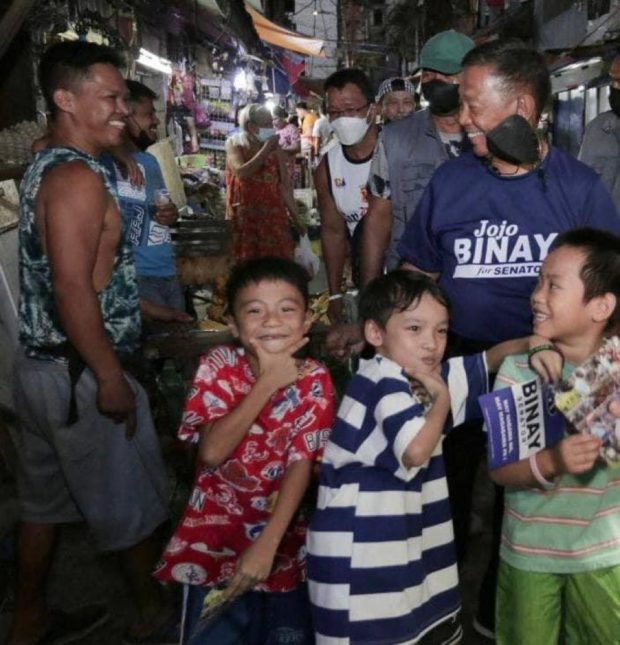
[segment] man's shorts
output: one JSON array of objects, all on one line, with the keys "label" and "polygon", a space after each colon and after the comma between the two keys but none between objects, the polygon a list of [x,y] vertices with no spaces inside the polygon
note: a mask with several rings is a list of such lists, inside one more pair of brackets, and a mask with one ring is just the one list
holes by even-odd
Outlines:
[{"label": "man's shorts", "polygon": [[498,577],[496,619],[495,633],[498,645],[535,644],[550,644],[560,642],[560,634],[564,632],[566,645],[620,645],[620,565],[591,571],[567,574],[560,574],[526,571],[514,568],[501,560]]},{"label": "man's shorts", "polygon": [[22,521],[37,523],[57,523],[86,521],[102,551],[122,550],[137,544],[168,518],[168,487],[166,473],[145,392],[135,380],[126,376],[136,396],[137,422],[136,434],[130,441],[125,438],[125,423],[118,424],[98,412],[96,405],[97,385],[93,374],[87,367],[82,373],[75,389],[79,420],[72,425],[67,425],[70,394],[70,384],[67,365],[60,362],[32,359],[18,351],[14,372],[14,401],[19,423],[14,435],[18,456],[18,487]]}]

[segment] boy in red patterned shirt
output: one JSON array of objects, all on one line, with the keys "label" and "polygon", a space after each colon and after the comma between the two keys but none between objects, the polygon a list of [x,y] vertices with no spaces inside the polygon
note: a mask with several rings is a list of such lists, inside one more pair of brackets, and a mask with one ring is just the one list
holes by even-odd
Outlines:
[{"label": "boy in red patterned shirt", "polygon": [[[232,330],[240,345],[216,347],[202,357],[185,408],[178,437],[199,443],[199,460],[194,487],[186,511],[165,551],[155,575],[161,580],[187,584],[183,640],[189,644],[218,643],[313,642],[303,581],[304,577],[306,519],[297,511],[311,479],[313,465],[320,456],[334,420],[334,396],[328,370],[314,359],[297,359],[294,354],[305,345],[311,321],[308,306],[307,279],[301,267],[284,259],[262,258],[237,266],[226,287]],[[214,588],[223,588],[227,608],[216,619],[200,620],[204,600]]]}]

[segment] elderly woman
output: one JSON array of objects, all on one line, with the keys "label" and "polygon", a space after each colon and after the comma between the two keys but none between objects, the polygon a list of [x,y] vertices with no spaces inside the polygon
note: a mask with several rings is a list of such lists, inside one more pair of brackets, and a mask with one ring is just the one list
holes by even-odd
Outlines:
[{"label": "elderly woman", "polygon": [[226,146],[227,218],[231,220],[233,233],[233,254],[236,262],[263,256],[275,256],[293,259],[295,246],[290,226],[301,233],[306,231],[298,215],[290,180],[286,167],[285,153],[280,148],[278,138],[272,128],[272,116],[268,109],[258,104],[249,104],[239,112],[240,133],[229,137]]}]

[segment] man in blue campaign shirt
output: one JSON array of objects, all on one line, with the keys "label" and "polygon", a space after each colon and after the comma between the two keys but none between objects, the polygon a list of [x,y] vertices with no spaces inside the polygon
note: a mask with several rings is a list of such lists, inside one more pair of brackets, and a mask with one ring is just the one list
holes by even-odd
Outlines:
[{"label": "man in blue campaign shirt", "polygon": [[541,264],[558,232],[585,225],[618,231],[620,227],[615,207],[597,175],[560,150],[552,148],[537,170],[512,177],[499,176],[471,153],[449,162],[436,171],[399,248],[402,257],[426,272],[439,274],[439,282],[449,295],[452,307],[452,331],[463,339],[491,343],[526,335],[531,328],[531,312],[528,301],[536,281]]},{"label": "man in blue campaign shirt", "polygon": [[[515,41],[499,41],[478,46],[465,55],[460,87],[461,105],[460,119],[474,150],[442,165],[433,176],[398,245],[398,253],[406,264],[436,276],[449,297],[452,305],[450,350],[454,355],[481,351],[496,342],[529,334],[531,327],[530,295],[534,287],[541,264],[558,234],[571,228],[589,226],[620,233],[620,218],[611,198],[594,171],[539,138],[534,130],[551,91],[549,77],[542,55]],[[467,541],[472,488],[485,439],[480,427],[472,427],[452,433],[444,446],[457,549],[462,557]],[[492,558],[483,581],[474,626],[479,633],[492,638],[494,626],[494,602],[503,498],[499,491],[494,509],[494,539]]]},{"label": "man in blue campaign shirt", "polygon": [[[530,297],[540,266],[557,234],[570,228],[589,226],[620,232],[620,219],[610,196],[595,172],[563,152],[529,136],[525,126],[525,119],[534,129],[549,93],[548,75],[542,58],[518,43],[504,42],[479,46],[466,55],[461,86],[462,107],[460,119],[473,145],[473,152],[447,162],[436,171],[398,247],[399,254],[406,262],[426,272],[437,275],[453,306],[452,331],[463,340],[487,344],[525,335],[531,330]],[[506,119],[516,114],[525,117],[521,123]],[[493,144],[491,153],[486,145],[489,132]],[[524,153],[531,156],[527,162],[518,159]]]},{"label": "man in blue campaign shirt", "polygon": [[181,310],[185,308],[182,292],[176,276],[176,267],[169,226],[177,220],[178,213],[173,203],[158,202],[156,192],[166,187],[156,158],[143,151],[157,140],[157,127],[159,123],[153,104],[156,94],[143,84],[128,79],[127,84],[129,92],[128,103],[130,114],[127,119],[127,135],[124,146],[124,153],[131,156],[143,175],[145,183],[136,185],[123,175],[117,164],[107,154],[101,159],[111,172],[117,188],[125,232],[131,244],[138,277],[138,285],[140,297],[151,302]]}]

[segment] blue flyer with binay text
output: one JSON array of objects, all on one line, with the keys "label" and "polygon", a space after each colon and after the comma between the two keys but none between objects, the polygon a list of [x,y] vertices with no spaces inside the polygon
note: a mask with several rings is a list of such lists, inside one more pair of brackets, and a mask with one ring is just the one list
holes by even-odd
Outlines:
[{"label": "blue flyer with binay text", "polygon": [[553,445],[563,437],[565,432],[565,418],[555,407],[553,389],[537,378],[530,381],[518,384],[483,395],[479,399],[483,414],[487,433],[488,457],[488,467],[492,470],[526,458],[546,447]]}]

